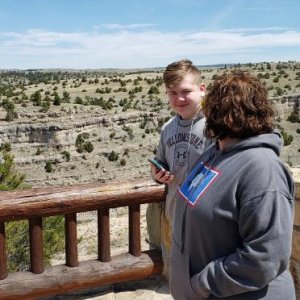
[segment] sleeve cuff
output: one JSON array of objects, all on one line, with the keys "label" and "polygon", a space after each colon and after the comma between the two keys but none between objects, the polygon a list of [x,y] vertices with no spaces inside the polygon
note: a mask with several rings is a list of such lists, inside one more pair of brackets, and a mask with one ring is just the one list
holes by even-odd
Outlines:
[{"label": "sleeve cuff", "polygon": [[197,275],[196,275],[191,278],[191,286],[195,294],[201,297],[201,299],[208,299],[210,295],[210,292],[205,288],[200,286],[199,279],[198,281]]}]

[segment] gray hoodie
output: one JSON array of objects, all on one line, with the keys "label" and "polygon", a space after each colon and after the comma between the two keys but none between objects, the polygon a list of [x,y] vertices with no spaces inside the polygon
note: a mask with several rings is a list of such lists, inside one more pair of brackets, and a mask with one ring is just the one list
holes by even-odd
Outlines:
[{"label": "gray hoodie", "polygon": [[163,125],[157,152],[156,157],[159,161],[166,165],[171,173],[175,175],[174,179],[167,185],[168,191],[166,201],[166,214],[170,220],[174,219],[175,202],[176,192],[199,157],[203,152],[212,142],[211,140],[204,137],[203,132],[205,124],[205,119],[201,113],[195,119],[183,120],[178,114]]},{"label": "gray hoodie", "polygon": [[210,299],[233,299],[238,300],[251,299],[290,300],[295,299],[295,292],[292,278],[288,270],[288,266],[291,252],[291,244],[293,224],[293,197],[294,187],[292,177],[278,157],[282,146],[282,140],[277,132],[244,139],[222,151],[218,150],[215,145],[211,145],[202,155],[181,187],[176,200],[173,240],[171,251],[171,278],[170,282],[171,292],[175,300]]}]

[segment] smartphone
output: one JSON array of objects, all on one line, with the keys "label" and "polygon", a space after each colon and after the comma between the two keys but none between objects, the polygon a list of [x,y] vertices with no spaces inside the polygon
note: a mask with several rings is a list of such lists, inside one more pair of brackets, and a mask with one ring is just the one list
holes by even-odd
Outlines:
[{"label": "smartphone", "polygon": [[168,170],[167,166],[153,158],[148,158],[148,161],[153,165],[160,171],[162,169],[166,170],[167,172]]}]

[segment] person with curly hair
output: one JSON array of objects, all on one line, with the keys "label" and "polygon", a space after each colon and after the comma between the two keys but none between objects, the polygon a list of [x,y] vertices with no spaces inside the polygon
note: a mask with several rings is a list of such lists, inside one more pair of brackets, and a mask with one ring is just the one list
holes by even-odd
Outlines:
[{"label": "person with curly hair", "polygon": [[295,290],[293,280],[288,268],[291,250],[294,210],[294,182],[288,170],[279,158],[283,143],[280,134],[274,130],[274,111],[268,97],[267,89],[259,79],[246,72],[235,71],[228,73],[224,73],[215,80],[204,99],[202,110],[206,118],[205,137],[217,139],[201,156],[178,191],[176,202],[170,265],[171,272],[170,285],[171,293],[175,300],[212,299],[251,300],[259,299],[280,300],[295,300]]}]

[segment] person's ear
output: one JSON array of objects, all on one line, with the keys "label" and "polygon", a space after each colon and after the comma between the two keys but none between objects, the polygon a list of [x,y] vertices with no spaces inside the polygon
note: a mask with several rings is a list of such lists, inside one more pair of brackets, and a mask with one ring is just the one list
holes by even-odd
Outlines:
[{"label": "person's ear", "polygon": [[204,83],[201,83],[200,86],[200,95],[203,96],[205,95],[206,87]]}]

